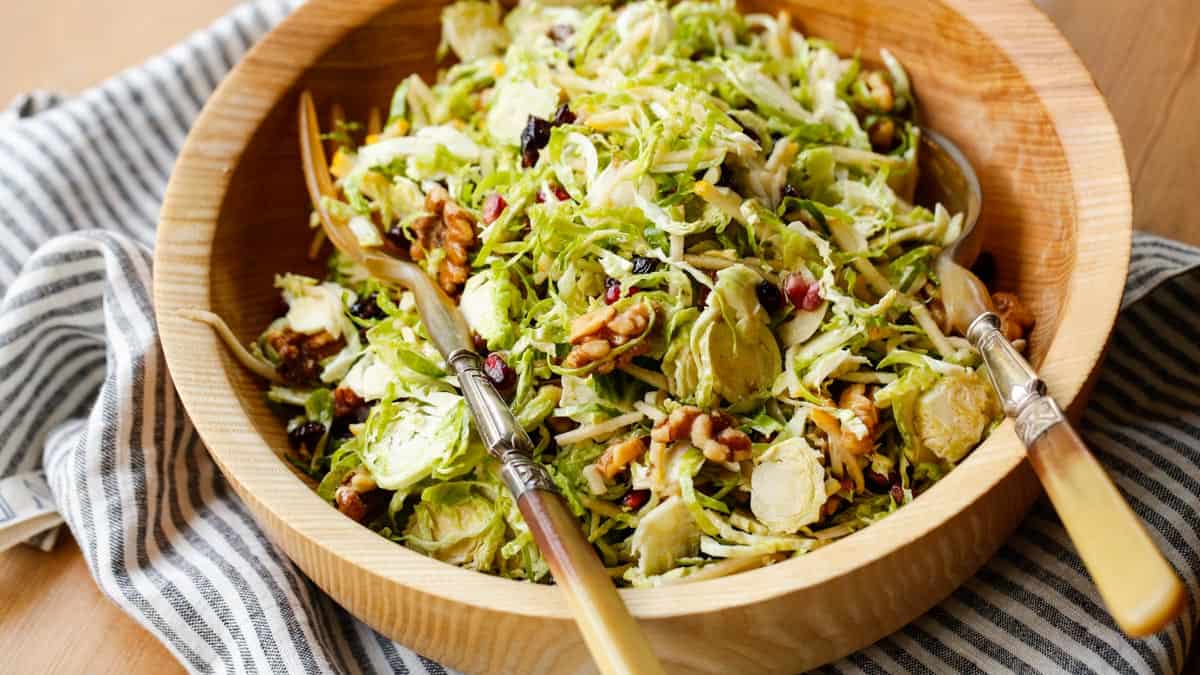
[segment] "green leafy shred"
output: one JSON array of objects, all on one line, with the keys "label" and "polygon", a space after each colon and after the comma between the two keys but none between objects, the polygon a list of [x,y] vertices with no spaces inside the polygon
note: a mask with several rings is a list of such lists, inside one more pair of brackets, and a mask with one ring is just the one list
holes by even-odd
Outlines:
[{"label": "green leafy shred", "polygon": [[[340,146],[331,168],[339,193],[322,207],[354,230],[362,246],[412,254],[456,299],[495,380],[586,535],[620,584],[652,586],[717,576],[806,553],[885,517],[939,480],[980,443],[1002,415],[973,350],[938,324],[941,290],[932,262],[962,228],[961,216],[911,204],[920,134],[909,77],[893,55],[842,57],[829,42],[801,34],[785,17],[740,13],[732,0],[551,5],[524,0],[506,13],[496,1],[464,0],[444,8],[442,52],[449,61],[432,83],[412,74],[393,90],[382,129],[364,139],[361,123],[343,122],[325,134]],[[288,306],[252,347],[287,379],[267,393],[298,439],[292,462],[319,483],[318,493],[380,534],[450,564],[529,581],[548,581],[549,570],[477,433],[456,381],[422,324],[412,295],[375,279],[343,255],[332,253],[323,279],[284,273],[275,280]],[[450,235],[463,222],[471,227],[467,244]]]}]

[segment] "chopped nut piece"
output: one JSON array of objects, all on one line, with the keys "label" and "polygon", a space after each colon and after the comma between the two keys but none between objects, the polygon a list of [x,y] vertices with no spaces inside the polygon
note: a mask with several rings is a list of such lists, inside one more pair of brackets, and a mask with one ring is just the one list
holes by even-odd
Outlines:
[{"label": "chopped nut piece", "polygon": [[646,452],[647,447],[642,438],[636,437],[609,446],[595,464],[602,475],[611,480],[632,462],[641,457]]},{"label": "chopped nut piece", "polygon": [[652,440],[657,444],[668,444],[677,440],[686,439],[695,447],[701,450],[706,458],[715,462],[740,461],[751,458],[751,439],[743,432],[732,427],[734,420],[728,415],[719,411],[707,413],[694,406],[683,406],[673,411],[670,415],[655,426],[651,433]]},{"label": "chopped nut piece", "polygon": [[852,384],[844,390],[839,399],[839,407],[853,412],[863,423],[867,430],[867,434],[861,439],[848,429],[842,429],[841,436],[843,447],[853,455],[862,455],[870,452],[874,446],[874,439],[879,423],[878,411],[871,399],[865,395],[866,389],[865,384]]},{"label": "chopped nut piece", "polygon": [[349,486],[340,486],[335,493],[335,502],[338,510],[357,522],[362,522],[366,515],[366,506],[358,492]]},{"label": "chopped nut piece", "polygon": [[[612,350],[625,344],[645,333],[653,316],[651,306],[641,303],[635,303],[618,313],[614,306],[604,306],[577,317],[571,324],[570,341],[574,346],[564,362],[564,366],[570,368],[581,368],[608,357]],[[643,342],[623,352],[618,358],[600,364],[596,370],[602,374],[610,372],[614,369],[628,365],[636,357],[649,351],[649,343]],[[595,342],[602,342],[607,349],[600,348]]]},{"label": "chopped nut piece", "polygon": [[652,440],[664,443],[668,443],[686,436],[690,434],[690,430],[693,422],[702,411],[698,408],[693,406],[683,406],[671,412],[665,421],[657,424],[652,432]]},{"label": "chopped nut piece", "polygon": [[436,185],[426,194],[425,207],[429,214],[414,221],[411,226],[414,237],[409,249],[410,256],[415,262],[425,260],[433,249],[442,248],[445,254],[438,267],[438,284],[448,293],[455,296],[460,290],[470,273],[469,250],[475,242],[474,217],[450,198],[445,188]]},{"label": "chopped nut piece", "polygon": [[335,503],[339,511],[358,522],[364,522],[368,512],[368,507],[361,495],[375,490],[377,486],[373,478],[366,469],[360,466],[345,477],[335,492]]},{"label": "chopped nut piece", "polygon": [[601,332],[607,324],[616,314],[616,309],[611,306],[604,306],[577,317],[572,323],[571,327],[570,340],[571,344],[580,344],[592,336]]},{"label": "chopped nut piece", "polygon": [[690,438],[693,445],[700,448],[704,449],[709,442],[715,440],[713,436],[713,421],[711,416],[707,414],[700,414],[695,417],[690,430]]},{"label": "chopped nut piece", "polygon": [[611,352],[611,345],[604,339],[591,339],[578,345],[569,353],[563,365],[568,368],[581,368],[606,357]]},{"label": "chopped nut piece", "polygon": [[342,337],[334,338],[327,330],[311,335],[296,332],[288,327],[278,332],[266,336],[267,345],[278,355],[279,361],[276,370],[286,381],[296,384],[306,384],[317,380],[321,372],[320,361],[339,352],[347,344]]},{"label": "chopped nut piece", "polygon": [[607,325],[608,329],[614,334],[625,337],[631,337],[639,335],[645,331],[650,319],[650,312],[645,304],[634,304],[610,320]]},{"label": "chopped nut piece", "polygon": [[850,428],[843,426],[838,418],[822,409],[813,409],[811,416],[812,421],[831,438],[836,438],[838,447],[848,454],[857,456],[868,453],[872,450],[879,423],[878,412],[871,398],[866,395],[866,387],[862,384],[852,384],[841,394],[838,407],[852,411],[862,421],[868,432],[861,440]]},{"label": "chopped nut piece", "polygon": [[355,413],[359,407],[365,405],[365,401],[351,388],[344,386],[340,386],[334,390],[334,418],[341,418],[347,417]]},{"label": "chopped nut piece", "polygon": [[1005,292],[997,292],[992,294],[992,300],[1001,322],[1001,331],[1010,342],[1025,338],[1032,328],[1036,319],[1030,310],[1025,307],[1016,294]]},{"label": "chopped nut piece", "polygon": [[885,153],[891,150],[895,147],[896,135],[896,129],[895,124],[891,118],[882,118],[872,124],[868,131],[868,136],[872,147],[875,151]]},{"label": "chopped nut piece", "polygon": [[733,461],[744,461],[752,458],[752,443],[750,437],[742,431],[732,428],[726,428],[719,433],[716,440],[730,450]]}]

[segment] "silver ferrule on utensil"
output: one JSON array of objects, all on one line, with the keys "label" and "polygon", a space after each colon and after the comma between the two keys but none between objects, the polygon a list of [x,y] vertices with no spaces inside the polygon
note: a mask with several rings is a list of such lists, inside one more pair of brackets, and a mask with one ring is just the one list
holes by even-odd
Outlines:
[{"label": "silver ferrule on utensil", "polygon": [[967,330],[967,338],[982,356],[989,378],[1000,398],[1007,415],[1014,418],[1016,431],[1021,440],[1028,446],[1054,425],[1066,421],[1062,411],[1053,398],[1047,395],[1045,384],[1028,363],[1004,336],[1000,329],[1000,318],[993,313],[987,311],[972,321]]},{"label": "silver ferrule on utensil", "polygon": [[502,463],[501,475],[515,498],[533,489],[556,491],[556,487],[544,469],[531,458],[532,443],[513,415],[510,409],[483,370],[480,357],[472,350],[460,349],[449,354],[447,361],[457,374],[462,392],[468,403],[480,437],[488,451]]}]

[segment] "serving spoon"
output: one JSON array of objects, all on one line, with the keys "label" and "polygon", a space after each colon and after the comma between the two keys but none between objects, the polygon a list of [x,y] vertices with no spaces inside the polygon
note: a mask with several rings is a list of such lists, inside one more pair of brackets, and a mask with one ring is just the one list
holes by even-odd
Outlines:
[{"label": "serving spoon", "polygon": [[474,350],[470,329],[457,306],[417,264],[363,248],[347,225],[336,221],[325,207],[323,197],[337,197],[321,142],[319,126],[311,92],[301,93],[299,112],[299,135],[307,189],[326,235],[337,249],[364,266],[372,276],[401,285],[413,292],[419,315],[435,346],[456,374],[480,436],[490,453],[502,463],[501,477],[512,494],[558,586],[564,595],[598,669],[607,674],[654,675],[664,672],[649,643],[618,594],[617,589],[546,471],[531,458],[532,443],[481,367],[481,358]]},{"label": "serving spoon", "polygon": [[963,214],[962,234],[942,251],[935,263],[948,323],[980,351],[990,380],[1027,451],[1028,457],[1115,622],[1131,637],[1144,637],[1156,632],[1180,615],[1186,596],[1180,580],[1095,457],[1091,454],[1031,366],[1000,331],[1000,323],[985,285],[969,269],[980,252],[982,228],[978,224],[983,195],[977,175],[961,150],[943,136],[922,127],[917,202],[927,204],[942,203],[949,211]]}]

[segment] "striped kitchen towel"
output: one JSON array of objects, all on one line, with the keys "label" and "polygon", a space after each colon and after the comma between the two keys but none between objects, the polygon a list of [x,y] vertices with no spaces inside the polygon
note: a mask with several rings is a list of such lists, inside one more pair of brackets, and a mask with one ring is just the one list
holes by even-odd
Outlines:
[{"label": "striped kitchen towel", "polygon": [[[150,249],[163,188],[191,121],[226,70],[295,4],[290,0],[247,4],[177,48],[70,100],[44,94],[23,97],[0,121],[0,430],[0,529],[57,511],[76,538],[99,587],[195,672],[444,672],[444,668],[373,632],[326,597],[268,542],[209,459],[175,394],[158,345],[149,289],[152,278]],[[1200,272],[1200,251],[1151,236],[1137,235],[1124,307],[1084,425],[1089,442],[1191,589],[1187,612],[1175,625],[1147,640],[1128,640],[1113,626],[1053,510],[1041,503],[997,557],[946,601],[900,632],[825,669],[833,673],[966,672],[1175,673],[1183,667],[1197,616],[1196,590],[1200,588],[1200,350]]]}]

